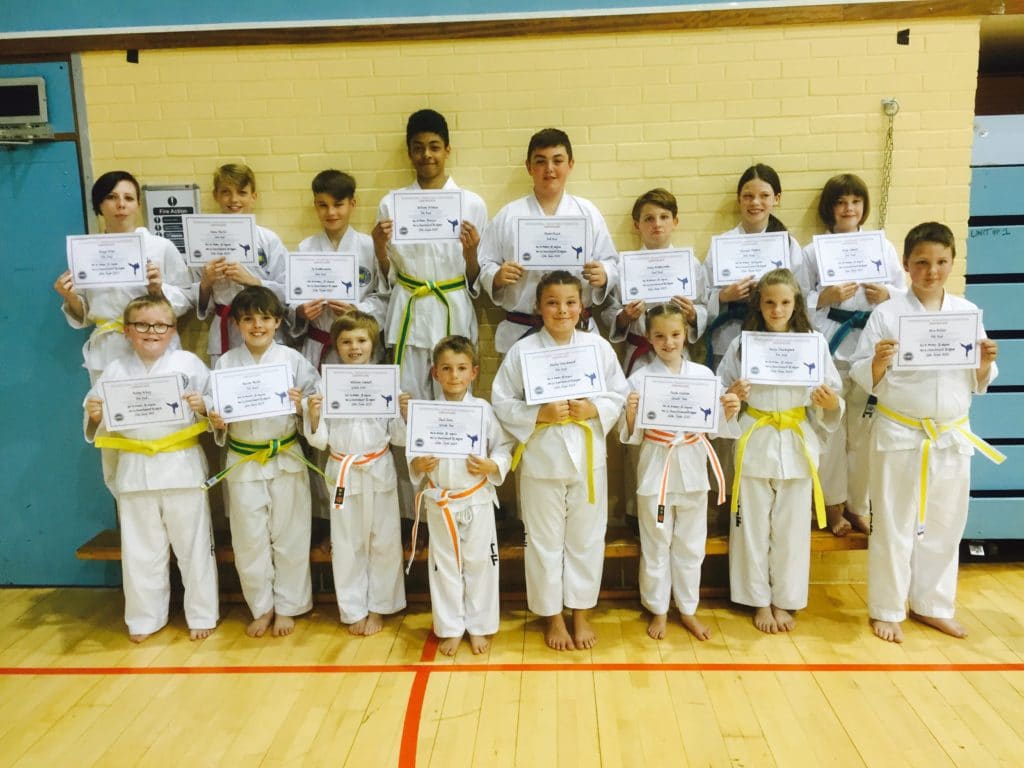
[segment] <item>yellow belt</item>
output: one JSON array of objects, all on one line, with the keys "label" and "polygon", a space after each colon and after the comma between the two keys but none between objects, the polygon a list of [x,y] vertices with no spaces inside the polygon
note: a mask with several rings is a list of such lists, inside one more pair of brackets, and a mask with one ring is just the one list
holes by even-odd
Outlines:
[{"label": "yellow belt", "polygon": [[183,450],[199,445],[198,435],[207,431],[208,422],[204,419],[194,424],[158,439],[150,440],[141,440],[115,436],[105,436],[97,437],[94,443],[95,447],[140,453],[150,456],[160,453]]},{"label": "yellow belt", "polygon": [[737,525],[739,524],[738,505],[741,473],[746,446],[752,434],[759,429],[770,426],[779,431],[788,430],[794,431],[799,439],[802,451],[807,460],[812,482],[814,507],[819,528],[825,528],[827,523],[823,493],[815,462],[807,446],[805,436],[800,425],[806,420],[806,409],[802,406],[778,412],[761,411],[748,405],[747,414],[757,419],[738,441],[736,450],[735,473],[732,488],[731,513],[737,515]]},{"label": "yellow belt", "polygon": [[396,270],[397,282],[410,292],[410,297],[405,309],[395,350],[395,364],[401,365],[413,314],[414,305],[420,299],[433,294],[444,306],[446,313],[446,335],[451,335],[451,305],[445,294],[457,290],[466,289],[466,280],[464,276],[442,281],[426,281],[415,278]]},{"label": "yellow belt", "polygon": [[920,536],[924,534],[927,499],[928,471],[931,446],[942,434],[952,431],[958,432],[993,463],[1000,464],[1005,460],[1006,456],[977,436],[965,426],[968,422],[968,416],[946,423],[937,423],[930,418],[919,419],[906,416],[878,403],[875,408],[887,418],[905,426],[922,431],[926,434],[921,443],[921,458],[919,474],[919,499],[917,535]]},{"label": "yellow belt", "polygon": [[557,425],[576,424],[584,430],[586,438],[588,501],[592,505],[595,501],[595,496],[593,472],[593,432],[589,424],[581,420],[567,419],[562,421],[545,423],[536,426],[527,442],[521,443],[516,447],[512,458],[511,469],[515,470],[519,463],[527,443],[541,429]]},{"label": "yellow belt", "polygon": [[96,326],[90,338],[97,338],[100,336],[111,333],[116,333],[121,334],[124,330],[124,324],[122,319],[93,318]]}]

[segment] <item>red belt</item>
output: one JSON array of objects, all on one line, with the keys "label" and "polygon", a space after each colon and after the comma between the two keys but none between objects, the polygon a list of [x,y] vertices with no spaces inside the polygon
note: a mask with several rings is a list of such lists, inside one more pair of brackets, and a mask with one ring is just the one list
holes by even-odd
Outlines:
[{"label": "red belt", "polygon": [[634,350],[627,363],[624,375],[628,378],[635,364],[642,358],[653,351],[653,348],[646,337],[632,333],[627,333],[626,341],[634,346]]},{"label": "red belt", "polygon": [[230,348],[230,336],[229,332],[231,315],[229,305],[215,304],[215,313],[219,316],[220,330],[220,345],[221,347],[220,354],[226,354]]},{"label": "red belt", "polygon": [[323,330],[310,324],[307,330],[307,335],[313,340],[322,344],[319,360],[320,364],[323,365],[333,346],[333,341],[329,332]]}]

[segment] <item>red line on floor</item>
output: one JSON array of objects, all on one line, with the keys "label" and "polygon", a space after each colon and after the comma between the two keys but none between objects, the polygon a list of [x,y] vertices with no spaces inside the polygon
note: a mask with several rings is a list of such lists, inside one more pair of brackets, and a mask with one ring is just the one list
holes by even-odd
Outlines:
[{"label": "red line on floor", "polygon": [[[414,768],[416,761],[416,751],[419,728],[427,685],[432,667],[428,666],[419,668],[416,673],[411,687],[403,727],[398,764],[398,768]],[[420,658],[421,663],[428,663],[434,661],[438,648],[438,639],[432,630],[428,634]]]},{"label": "red line on floor", "polygon": [[[95,667],[0,667],[0,676],[114,676],[290,674],[420,673],[425,672],[459,673],[470,672],[604,672],[785,672],[804,673],[827,672],[1024,672],[1024,663],[872,664],[813,663],[807,664],[739,663],[569,663],[437,664],[425,662],[409,664],[218,666]],[[425,645],[424,654],[429,650]]]}]

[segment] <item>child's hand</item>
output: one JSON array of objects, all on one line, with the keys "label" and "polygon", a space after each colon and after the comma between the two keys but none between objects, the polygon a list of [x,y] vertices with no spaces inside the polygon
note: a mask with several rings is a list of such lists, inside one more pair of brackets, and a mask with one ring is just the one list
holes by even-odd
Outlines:
[{"label": "child's hand", "polygon": [[315,299],[299,305],[296,309],[296,316],[301,319],[312,321],[321,315],[326,305],[325,301],[321,299]]},{"label": "child's hand", "polygon": [[194,392],[186,392],[183,398],[193,412],[201,417],[206,414],[206,406],[205,401],[201,394]]},{"label": "child's hand", "polygon": [[743,379],[738,379],[727,389],[726,394],[733,394],[737,396],[740,401],[746,401],[750,393],[751,388],[750,381]]},{"label": "child's hand", "polygon": [[898,343],[896,339],[882,339],[875,344],[875,353],[872,359],[872,367],[873,385],[877,385],[884,375],[891,364],[896,354]]},{"label": "child's hand", "polygon": [[850,282],[837,285],[831,285],[823,288],[818,297],[817,308],[823,308],[829,306],[837,305],[853,297],[856,293],[859,284],[853,282]]},{"label": "child's hand", "polygon": [[159,297],[163,295],[162,288],[162,276],[158,265],[152,261],[146,261],[147,292],[152,297]]},{"label": "child's hand", "polygon": [[389,259],[387,253],[387,246],[392,237],[393,227],[393,221],[389,219],[378,221],[371,232],[371,236],[374,244],[374,249],[380,269],[383,275],[387,276],[389,268]]},{"label": "child's hand", "polygon": [[747,276],[732,284],[721,289],[719,296],[720,303],[728,303],[738,301],[746,301],[755,285],[755,281],[752,276]]},{"label": "child's hand", "polygon": [[88,398],[86,401],[85,409],[90,422],[97,425],[102,419],[102,408],[103,400],[99,398]]},{"label": "child's hand", "polygon": [[628,433],[631,435],[635,427],[635,422],[638,410],[640,397],[638,392],[631,391],[626,399],[625,408],[626,424]]},{"label": "child's hand", "polygon": [[493,282],[494,289],[517,283],[521,279],[525,272],[524,268],[518,262],[506,261],[501,266],[495,276]]},{"label": "child's hand", "polygon": [[294,387],[288,389],[288,396],[295,407],[296,414],[300,416],[302,415],[302,403],[303,395],[302,390]]},{"label": "child's hand", "polygon": [[570,408],[568,401],[563,400],[547,403],[540,406],[537,414],[536,423],[540,424],[545,423],[554,423],[569,420]]},{"label": "child's hand", "polygon": [[353,304],[337,300],[328,300],[325,305],[328,307],[338,316],[350,313],[356,311],[357,307]]},{"label": "child's hand", "polygon": [[583,421],[598,416],[598,411],[595,405],[588,399],[568,400],[569,412],[569,417],[574,420]]},{"label": "child's hand", "polygon": [[739,412],[741,404],[740,398],[736,394],[731,392],[727,392],[721,396],[720,400],[724,413],[726,421],[733,420]]},{"label": "child's hand", "polygon": [[469,454],[466,461],[467,469],[471,475],[485,477],[490,474],[498,472],[498,465],[492,459]]},{"label": "child's hand", "polygon": [[869,283],[865,283],[863,286],[865,292],[865,296],[869,303],[873,305],[886,301],[891,297],[887,286],[883,284]]},{"label": "child's hand", "polygon": [[680,308],[684,314],[687,324],[696,326],[697,320],[697,313],[692,300],[684,296],[673,296],[671,303]]},{"label": "child's hand", "polygon": [[481,238],[478,231],[472,223],[466,220],[462,220],[460,230],[460,242],[464,251],[472,251],[478,247]]},{"label": "child's hand", "polygon": [[410,468],[419,475],[427,474],[436,469],[439,465],[439,458],[432,456],[417,456],[410,461]]},{"label": "child's hand", "polygon": [[224,265],[223,271],[225,277],[234,282],[241,285],[252,286],[258,286],[262,285],[262,281],[250,272],[243,264],[236,262],[231,262]]},{"label": "child's hand", "polygon": [[822,384],[811,392],[810,399],[812,404],[821,407],[826,410],[834,410],[838,408],[840,400],[838,394],[826,384]]},{"label": "child's hand", "polygon": [[216,430],[225,430],[227,426],[220,414],[215,411],[209,411],[207,415],[209,421],[212,427]]},{"label": "child's hand", "polygon": [[593,287],[602,287],[606,285],[608,281],[606,270],[602,262],[598,261],[592,261],[584,264],[582,272],[583,278],[586,281]]},{"label": "child's hand", "polygon": [[224,271],[226,263],[226,259],[223,257],[208,261],[203,270],[201,281],[201,286],[209,290],[215,282],[225,277]]},{"label": "child's hand", "polygon": [[307,406],[309,418],[311,425],[318,425],[322,409],[323,395],[319,393],[315,393],[308,396],[307,401]]},{"label": "child's hand", "polygon": [[400,414],[404,422],[408,420],[408,404],[412,398],[410,393],[400,392],[398,397]]},{"label": "child's hand", "polygon": [[624,305],[617,318],[622,318],[626,321],[620,326],[624,328],[643,315],[646,311],[646,303],[642,300],[634,300]]},{"label": "child's hand", "polygon": [[66,270],[58,277],[53,286],[56,292],[66,301],[73,297],[78,299],[74,292],[74,285],[69,270]]},{"label": "child's hand", "polygon": [[995,361],[997,357],[998,347],[996,341],[988,338],[979,340],[980,364],[977,374],[977,381],[983,385],[988,381],[990,374],[992,365]]}]

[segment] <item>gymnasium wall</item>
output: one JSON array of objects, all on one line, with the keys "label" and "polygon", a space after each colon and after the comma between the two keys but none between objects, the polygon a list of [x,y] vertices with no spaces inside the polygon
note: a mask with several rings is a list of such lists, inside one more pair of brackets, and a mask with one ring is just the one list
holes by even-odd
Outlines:
[{"label": "gymnasium wall", "polygon": [[[880,101],[890,96],[899,100],[887,230],[897,244],[910,226],[928,218],[947,221],[962,240],[966,235],[979,22],[971,19],[925,20],[474,40],[141,51],[139,64],[127,63],[123,51],[82,55],[93,166],[97,173],[119,166],[133,170],[145,183],[197,181],[208,194],[212,172],[220,162],[244,161],[256,170],[259,193],[258,219],[292,246],[317,228],[307,185],[315,172],[331,166],[353,172],[359,184],[355,227],[369,231],[380,196],[412,178],[404,148],[405,118],[424,105],[445,112],[452,130],[449,170],[457,181],[484,196],[492,215],[506,202],[531,190],[523,164],[526,143],[533,130],[551,125],[565,128],[574,142],[576,165],[569,188],[600,206],[620,250],[636,247],[629,212],[636,196],[655,185],[670,188],[681,202],[677,245],[693,245],[702,259],[711,236],[736,224],[735,183],[742,170],[756,160],[772,164],[781,174],[784,192],[779,215],[804,243],[818,230],[813,208],[822,183],[836,171],[854,171],[868,180],[877,212],[886,124]],[[481,313],[484,391],[497,364],[487,327],[497,320],[494,311]],[[897,45],[897,30],[910,27],[909,45]]]}]

